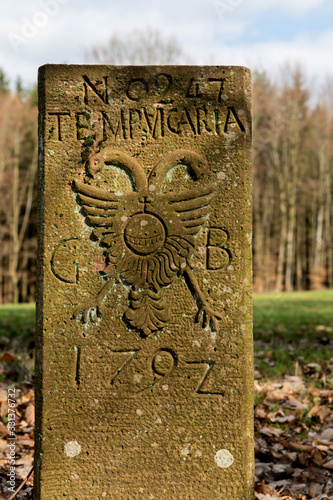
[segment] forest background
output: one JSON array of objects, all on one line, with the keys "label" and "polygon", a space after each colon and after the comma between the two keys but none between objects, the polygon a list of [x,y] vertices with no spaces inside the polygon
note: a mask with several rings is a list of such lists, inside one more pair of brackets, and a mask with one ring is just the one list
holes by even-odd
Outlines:
[{"label": "forest background", "polygon": [[[319,91],[310,85],[299,67],[286,65],[281,69],[278,81],[264,72],[253,71],[253,277],[254,291],[273,291],[316,290],[333,287],[333,206],[332,202],[333,190],[332,178],[333,166],[333,85],[329,78]],[[36,257],[37,249],[37,189],[36,185],[37,165],[37,88],[25,90],[19,78],[15,85],[0,70],[0,303],[34,302],[35,298]],[[135,64],[176,62],[181,52],[176,42],[162,39],[158,33],[138,34],[131,42],[112,37],[108,46],[93,48],[87,55],[87,62],[128,63]]]}]

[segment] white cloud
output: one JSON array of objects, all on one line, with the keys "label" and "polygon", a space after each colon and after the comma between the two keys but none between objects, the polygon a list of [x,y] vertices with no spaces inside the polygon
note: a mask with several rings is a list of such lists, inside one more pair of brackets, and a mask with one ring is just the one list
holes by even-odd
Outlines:
[{"label": "white cloud", "polygon": [[[213,1],[199,0],[169,0],[165,3],[149,0],[129,0],[125,2],[105,0],[57,0],[32,0],[26,3],[9,1],[3,2],[0,29],[3,35],[0,45],[0,64],[13,80],[19,74],[30,84],[35,80],[38,66],[47,63],[84,63],[84,50],[96,44],[105,43],[112,33],[127,33],[134,28],[155,27],[168,36],[175,36],[189,56],[183,63],[226,64],[243,64],[253,68],[259,66],[272,72],[287,60],[300,62],[312,76],[325,74],[332,58],[333,32],[329,31],[313,40],[310,35],[296,36],[289,42],[278,41],[280,26],[275,30],[276,42],[236,43],[240,38],[244,40],[251,32],[252,23],[260,15],[274,7],[294,15],[321,8],[328,4],[328,0],[220,0],[234,7],[230,14],[220,19],[214,7]],[[8,32],[21,34],[26,20],[33,22],[35,13],[41,11],[41,2],[59,2],[59,10],[54,16],[50,16],[46,25],[38,28],[34,36],[14,49],[8,38]]]},{"label": "white cloud", "polygon": [[[233,65],[244,65],[248,67],[252,70],[263,70],[268,72],[272,76],[279,79],[283,66],[288,62],[292,66],[299,64],[305,75],[309,84],[314,90],[318,89],[325,80],[328,74],[333,74],[333,71],[328,63],[332,58],[333,36],[333,30],[323,34],[314,41],[311,37],[301,36],[296,38],[290,42],[281,42],[277,41],[265,43],[257,43],[250,45],[241,44],[230,46],[224,46],[217,50],[211,51],[210,64]],[[205,63],[207,55],[208,47],[198,47],[196,49],[197,57],[196,61],[199,65]]]},{"label": "white cloud", "polygon": [[251,0],[247,2],[244,0],[244,7],[247,3],[246,10],[252,13],[264,12],[273,8],[277,8],[283,12],[290,14],[303,14],[315,9],[318,9],[322,7],[326,4],[330,4],[328,0]]}]

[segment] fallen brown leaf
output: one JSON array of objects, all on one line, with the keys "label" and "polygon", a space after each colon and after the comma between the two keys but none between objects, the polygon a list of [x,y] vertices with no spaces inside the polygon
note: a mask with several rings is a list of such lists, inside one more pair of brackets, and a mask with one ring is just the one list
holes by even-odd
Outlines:
[{"label": "fallen brown leaf", "polygon": [[35,411],[34,404],[29,404],[25,411],[25,419],[27,423],[29,426],[34,425],[35,419]]},{"label": "fallen brown leaf", "polygon": [[12,354],[8,352],[5,352],[2,356],[1,360],[5,363],[9,362],[13,362],[15,360],[15,356]]},{"label": "fallen brown leaf", "polygon": [[319,418],[322,423],[325,421],[326,417],[330,415],[331,413],[331,408],[325,405],[321,405],[323,406],[320,406],[318,411],[317,414]]},{"label": "fallen brown leaf", "polygon": [[333,469],[333,459],[330,460],[324,464],[323,463],[323,467],[325,467],[327,469]]},{"label": "fallen brown leaf", "polygon": [[307,415],[308,418],[312,418],[312,417],[317,415],[319,410],[319,408],[316,404],[315,406],[313,406],[310,410]]},{"label": "fallen brown leaf", "polygon": [[266,399],[268,401],[279,401],[284,400],[287,396],[287,395],[285,391],[281,389],[277,389],[273,391],[272,391],[267,394]]}]

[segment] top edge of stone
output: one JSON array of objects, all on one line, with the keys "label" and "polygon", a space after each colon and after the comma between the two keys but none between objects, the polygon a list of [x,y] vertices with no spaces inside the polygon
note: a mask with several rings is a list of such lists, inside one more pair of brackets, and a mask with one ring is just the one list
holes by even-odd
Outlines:
[{"label": "top edge of stone", "polygon": [[48,69],[67,69],[74,68],[72,69],[89,68],[108,68],[113,69],[138,68],[136,69],[145,68],[178,68],[199,68],[208,69],[212,68],[221,69],[219,68],[235,70],[233,69],[242,70],[251,74],[251,69],[245,66],[241,65],[198,65],[200,64],[194,65],[186,64],[182,65],[178,64],[163,64],[131,65],[121,65],[99,64],[62,64],[48,63],[43,65],[38,68],[38,72],[43,72]]}]

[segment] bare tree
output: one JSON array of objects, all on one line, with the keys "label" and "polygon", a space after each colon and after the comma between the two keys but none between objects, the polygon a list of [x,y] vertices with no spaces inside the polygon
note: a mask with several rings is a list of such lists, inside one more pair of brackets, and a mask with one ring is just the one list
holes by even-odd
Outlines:
[{"label": "bare tree", "polygon": [[325,91],[326,103],[321,99],[316,108],[312,107],[309,99],[310,91],[299,68],[291,68],[286,65],[281,73],[285,78],[274,84],[263,76],[254,74],[254,285],[256,290],[261,291],[274,289],[277,291],[310,288],[321,288],[332,284],[333,253],[332,248],[332,154],[332,102],[329,98],[329,87]]},{"label": "bare tree", "polygon": [[[256,291],[303,289],[307,288],[318,289],[333,285],[333,109],[333,80],[328,81],[315,107],[311,98],[311,87],[305,85],[302,74],[298,69],[285,67],[282,72],[285,76],[284,81],[274,82],[264,74],[254,74],[253,96],[254,154],[254,286]],[[25,94],[19,84],[14,93],[9,89],[6,75],[0,71],[0,302],[29,301],[34,300],[36,241],[36,186],[35,182],[37,161],[36,120],[37,112],[35,94]],[[164,38],[157,30],[133,31],[129,36],[114,35],[106,46],[93,48],[88,56],[91,61],[110,64],[162,64],[179,62],[183,54],[175,40]]]},{"label": "bare tree", "polygon": [[[31,274],[29,267],[35,259],[36,249],[35,226],[28,237],[28,230],[32,223],[32,212],[36,210],[35,201],[36,188],[35,183],[37,164],[37,136],[36,131],[37,109],[31,105],[31,100],[22,100],[19,94],[13,95],[9,92],[0,95],[0,235],[0,302],[13,302],[33,300],[33,295],[29,296],[28,285]],[[27,291],[22,294],[22,287]]]},{"label": "bare tree", "polygon": [[112,35],[106,44],[96,46],[86,52],[86,56],[87,62],[91,62],[103,64],[124,65],[135,65],[174,64],[178,63],[183,55],[182,49],[174,37],[165,37],[156,29],[149,28],[142,30],[134,30],[130,33],[121,35],[117,34]]}]

